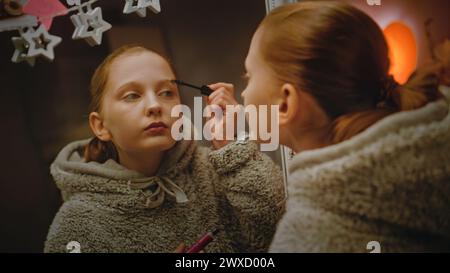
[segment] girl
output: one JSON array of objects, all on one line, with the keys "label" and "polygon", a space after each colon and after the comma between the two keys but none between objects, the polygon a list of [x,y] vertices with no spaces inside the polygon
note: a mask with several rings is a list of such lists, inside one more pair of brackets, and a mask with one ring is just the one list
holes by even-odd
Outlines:
[{"label": "girl", "polygon": [[384,252],[450,251],[450,91],[443,87],[438,91],[436,73],[448,74],[448,69],[439,64],[423,73],[415,73],[405,85],[398,85],[388,73],[389,65],[387,45],[381,30],[371,18],[356,8],[339,2],[314,1],[282,6],[268,15],[254,34],[246,61],[248,84],[242,95],[246,104],[279,105],[280,144],[287,145],[297,153],[290,164],[289,195],[286,213],[280,221],[270,250],[274,252],[368,252],[371,245]]},{"label": "girl", "polygon": [[[70,241],[78,242],[82,252],[171,252],[182,242],[191,245],[208,231],[219,230],[216,239],[204,250],[208,252],[266,252],[283,209],[279,204],[283,197],[282,177],[279,168],[266,156],[258,152],[256,144],[249,142],[234,142],[214,150],[197,146],[194,141],[183,140],[175,143],[169,130],[176,119],[170,116],[172,107],[181,103],[177,87],[170,81],[176,77],[167,61],[157,54],[142,47],[128,46],[119,49],[110,55],[98,68],[92,78],[91,87],[92,102],[89,123],[95,135],[93,139],[74,142],[64,148],[51,166],[51,173],[62,193],[64,202],[51,225],[45,245],[45,252],[67,252],[66,247]],[[209,98],[210,103],[222,106],[235,103],[231,86],[219,83],[209,86],[215,91]]]}]

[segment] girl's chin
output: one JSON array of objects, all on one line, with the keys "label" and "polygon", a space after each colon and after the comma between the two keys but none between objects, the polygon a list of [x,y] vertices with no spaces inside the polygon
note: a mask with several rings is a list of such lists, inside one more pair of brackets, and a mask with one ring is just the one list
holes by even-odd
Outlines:
[{"label": "girl's chin", "polygon": [[155,150],[164,151],[169,149],[173,147],[176,143],[176,141],[169,136],[155,136],[145,139],[142,144],[143,145],[140,145],[142,149],[147,150],[147,149],[151,150]]}]

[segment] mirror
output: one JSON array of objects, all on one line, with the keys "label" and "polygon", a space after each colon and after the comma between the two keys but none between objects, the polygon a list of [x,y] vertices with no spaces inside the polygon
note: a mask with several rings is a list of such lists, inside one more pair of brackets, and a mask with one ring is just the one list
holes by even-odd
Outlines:
[{"label": "mirror", "polygon": [[[89,82],[96,67],[113,50],[126,43],[139,43],[168,57],[178,78],[197,85],[207,84],[221,81],[235,84],[236,99],[242,103],[240,95],[246,83],[242,78],[245,60],[253,33],[269,8],[280,1],[249,0],[243,1],[215,0],[197,0],[191,1],[161,0],[161,13],[148,12],[145,18],[135,13],[123,14],[124,1],[111,1],[99,0],[93,4],[93,8],[101,6],[103,19],[113,27],[104,33],[100,45],[92,47],[83,39],[73,40],[74,25],[69,16],[54,17],[49,33],[63,39],[54,49],[54,59],[51,63],[39,57],[32,68],[27,62],[17,63],[10,62],[15,49],[10,38],[19,36],[18,30],[0,32],[1,77],[2,81],[1,95],[2,109],[1,121],[6,134],[1,134],[8,160],[2,167],[2,180],[9,183],[1,183],[1,211],[9,221],[2,224],[2,230],[0,251],[15,251],[40,252],[51,222],[61,203],[60,195],[49,173],[49,166],[63,146],[72,141],[93,136],[88,124]],[[200,95],[195,89],[181,88],[182,103],[192,107],[194,98]],[[267,154],[282,167],[282,156],[278,150]],[[10,16],[1,9],[0,14],[0,28],[6,26],[6,21]],[[26,199],[21,192],[26,188]],[[61,1],[69,9],[66,1]],[[204,140],[203,145],[211,145]]]}]

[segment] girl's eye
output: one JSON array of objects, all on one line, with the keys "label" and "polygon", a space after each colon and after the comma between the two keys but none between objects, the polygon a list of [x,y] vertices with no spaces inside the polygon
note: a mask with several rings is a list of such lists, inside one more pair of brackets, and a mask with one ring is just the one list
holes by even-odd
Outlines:
[{"label": "girl's eye", "polygon": [[170,97],[174,95],[174,92],[170,90],[166,90],[161,92],[158,94],[161,96],[167,97]]},{"label": "girl's eye", "polygon": [[131,94],[127,94],[124,98],[124,100],[128,101],[132,101],[138,99],[140,96],[138,94],[134,93],[129,93]]}]

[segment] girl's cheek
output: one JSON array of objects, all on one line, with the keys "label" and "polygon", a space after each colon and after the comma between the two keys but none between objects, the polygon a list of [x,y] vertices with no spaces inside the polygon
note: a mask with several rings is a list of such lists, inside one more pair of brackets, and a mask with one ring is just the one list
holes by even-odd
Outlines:
[{"label": "girl's cheek", "polygon": [[172,109],[176,107],[176,106],[181,104],[181,102],[177,101],[173,101],[173,102],[165,104],[165,105],[164,109],[166,114],[169,116],[171,116]]}]

